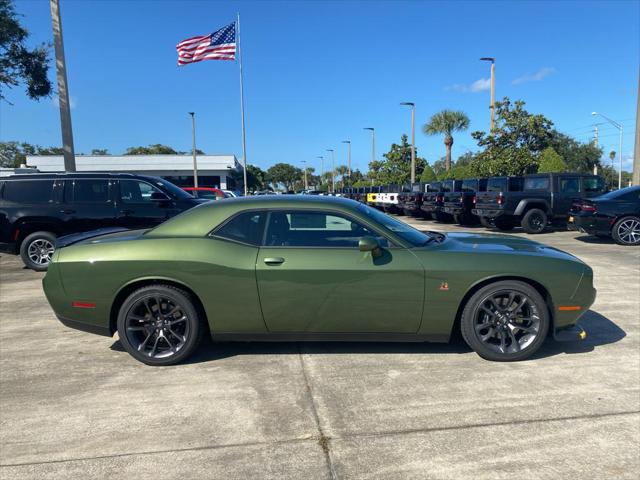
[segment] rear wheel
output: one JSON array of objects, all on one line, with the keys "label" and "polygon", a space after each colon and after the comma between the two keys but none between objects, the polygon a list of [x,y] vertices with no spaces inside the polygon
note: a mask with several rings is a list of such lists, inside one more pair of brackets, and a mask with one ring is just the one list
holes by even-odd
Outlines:
[{"label": "rear wheel", "polygon": [[498,217],[493,220],[493,226],[499,230],[505,231],[509,231],[514,229],[515,228],[515,224],[512,219],[502,217]]},{"label": "rear wheel", "polygon": [[22,241],[20,249],[20,254],[24,264],[29,268],[36,271],[46,271],[55,250],[56,237],[52,232],[40,231],[29,235]]},{"label": "rear wheel", "polygon": [[640,245],[640,218],[633,216],[620,218],[614,225],[612,231],[612,236],[615,242],[621,245],[633,246]]},{"label": "rear wheel", "polygon": [[496,361],[512,361],[523,360],[537,351],[545,340],[550,323],[547,304],[539,292],[526,283],[514,280],[497,282],[483,287],[470,298],[463,311],[461,319],[461,331],[466,343],[484,359]]},{"label": "rear wheel", "polygon": [[491,229],[495,227],[493,220],[487,217],[480,217],[480,224],[486,228]]},{"label": "rear wheel", "polygon": [[153,285],[136,290],[125,300],[120,309],[117,320],[117,328],[120,340],[127,352],[136,359],[148,365],[159,366],[171,365],[186,359],[197,349],[205,330],[204,322],[189,295],[181,289],[166,285]]},{"label": "rear wheel", "polygon": [[521,224],[524,230],[528,233],[533,234],[537,234],[542,233],[545,229],[547,225],[548,219],[547,214],[543,210],[534,208],[525,213],[522,219]]}]

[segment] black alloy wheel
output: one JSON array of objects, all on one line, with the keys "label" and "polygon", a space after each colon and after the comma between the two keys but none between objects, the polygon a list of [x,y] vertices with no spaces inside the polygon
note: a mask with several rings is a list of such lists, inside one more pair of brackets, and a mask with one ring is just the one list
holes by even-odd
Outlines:
[{"label": "black alloy wheel", "polygon": [[153,285],[136,290],[125,300],[120,309],[117,322],[117,327],[120,340],[127,351],[136,359],[149,365],[172,365],[190,356],[200,343],[205,327],[193,301],[187,293],[175,287],[166,285]]},{"label": "black alloy wheel", "polygon": [[547,225],[548,219],[547,214],[543,210],[534,208],[526,212],[522,219],[521,225],[526,232],[532,234],[537,234],[542,233],[545,229]]},{"label": "black alloy wheel", "polygon": [[526,358],[533,354],[543,343],[549,327],[549,316],[547,304],[537,290],[524,282],[516,281],[500,281],[482,288],[471,297],[463,312],[461,328],[465,340],[482,358],[498,361],[514,361]]},{"label": "black alloy wheel", "polygon": [[628,216],[620,219],[616,222],[612,230],[612,235],[615,242],[621,245],[632,246],[640,245],[640,218],[632,216]]},{"label": "black alloy wheel", "polygon": [[48,267],[55,250],[56,236],[50,232],[40,231],[28,235],[22,242],[20,248],[20,254],[24,264],[29,268],[36,271],[46,271]]}]

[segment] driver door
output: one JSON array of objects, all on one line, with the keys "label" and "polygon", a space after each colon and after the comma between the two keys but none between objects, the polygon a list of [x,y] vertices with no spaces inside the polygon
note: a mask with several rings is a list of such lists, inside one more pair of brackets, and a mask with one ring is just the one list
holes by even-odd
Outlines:
[{"label": "driver door", "polygon": [[[385,237],[354,219],[337,212],[314,210],[293,210],[270,211],[263,243],[258,253],[256,271],[260,300],[266,325],[270,332],[378,333],[416,333],[420,326],[424,296],[424,268],[415,255],[408,249],[394,245]],[[358,243],[362,236],[374,236],[383,247],[383,256],[374,259],[371,252],[359,252]]]}]

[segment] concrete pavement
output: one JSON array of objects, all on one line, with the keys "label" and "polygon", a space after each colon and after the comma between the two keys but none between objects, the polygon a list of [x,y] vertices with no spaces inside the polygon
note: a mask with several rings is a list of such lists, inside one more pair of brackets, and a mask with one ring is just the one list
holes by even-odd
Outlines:
[{"label": "concrete pavement", "polygon": [[[559,344],[549,340],[532,360],[510,364],[485,362],[460,342],[449,345],[419,344],[206,344],[190,363],[166,368],[150,368],[131,359],[115,340],[67,329],[53,317],[39,285],[43,274],[23,269],[18,257],[0,256],[0,478],[7,478],[174,478],[456,478],[635,478],[640,468],[640,249],[621,247],[573,232],[557,232],[531,237],[579,256],[594,268],[598,299],[582,322],[590,336],[582,344]],[[411,219],[420,229],[463,230],[458,227]]]}]

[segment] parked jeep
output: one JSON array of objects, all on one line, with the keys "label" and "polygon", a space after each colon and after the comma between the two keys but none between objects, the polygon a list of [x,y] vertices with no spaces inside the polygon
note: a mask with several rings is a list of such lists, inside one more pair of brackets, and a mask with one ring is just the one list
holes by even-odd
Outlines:
[{"label": "parked jeep", "polygon": [[105,228],[121,227],[135,229],[152,227],[181,212],[208,200],[195,198],[184,190],[161,178],[121,173],[122,174],[101,173],[75,174],[32,174],[11,176],[0,180],[0,249],[16,254],[20,254],[25,265],[34,270],[45,271],[54,252],[57,237],[64,235]]},{"label": "parked jeep", "polygon": [[[471,211],[484,219],[483,225],[493,225],[500,230],[509,230],[520,224],[526,232],[533,234],[543,232],[550,223],[566,223],[569,211],[575,199],[584,198],[600,195],[606,191],[604,181],[601,177],[587,174],[575,173],[544,173],[525,176],[522,182],[522,188],[520,192],[515,189],[506,191],[502,188],[498,191],[488,187],[486,192],[477,194],[476,207]],[[518,183],[510,180],[509,187]]]},{"label": "parked jeep", "polygon": [[474,206],[475,197],[477,193],[486,191],[487,179],[469,179],[463,180],[460,184],[456,184],[457,189],[452,192],[445,193],[444,198],[444,212],[453,216],[455,223],[462,225],[471,225],[479,223],[479,217],[471,213]]},{"label": "parked jeep", "polygon": [[415,217],[424,216],[424,212],[421,210],[422,200],[427,184],[420,182],[418,182],[411,185],[410,190],[402,192],[398,197],[398,208],[402,210],[405,215]]},{"label": "parked jeep", "polygon": [[440,222],[449,222],[453,221],[453,215],[449,214],[444,211],[444,199],[445,195],[456,190],[461,188],[462,182],[461,180],[446,180],[441,182],[435,182],[430,184],[428,190],[424,193],[421,209],[429,216]]}]

